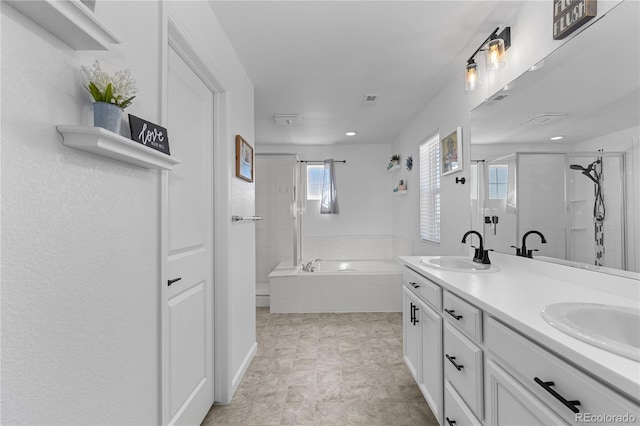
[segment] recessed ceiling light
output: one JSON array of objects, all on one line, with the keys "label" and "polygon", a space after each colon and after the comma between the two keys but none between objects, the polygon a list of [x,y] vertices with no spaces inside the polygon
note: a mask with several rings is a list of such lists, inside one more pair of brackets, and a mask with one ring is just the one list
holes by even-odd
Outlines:
[{"label": "recessed ceiling light", "polygon": [[515,86],[515,82],[512,82],[508,84],[503,87],[503,90],[507,91],[513,89]]},{"label": "recessed ceiling light", "polygon": [[347,136],[353,136],[357,135],[357,132],[353,131],[348,131],[344,134]]},{"label": "recessed ceiling light", "polygon": [[558,135],[560,136],[555,136],[550,138],[550,140],[560,140],[564,138],[564,136]]},{"label": "recessed ceiling light", "polygon": [[537,63],[531,67],[530,66],[529,71],[536,71],[540,69],[544,66],[544,60],[541,60],[541,61]]}]

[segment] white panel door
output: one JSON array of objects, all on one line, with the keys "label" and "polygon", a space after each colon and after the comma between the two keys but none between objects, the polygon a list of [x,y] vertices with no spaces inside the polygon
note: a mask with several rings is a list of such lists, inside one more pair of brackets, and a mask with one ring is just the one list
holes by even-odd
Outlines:
[{"label": "white panel door", "polygon": [[169,47],[168,66],[168,126],[171,154],[182,161],[169,174],[168,197],[168,249],[166,261],[167,276],[169,280],[165,298],[168,320],[162,335],[169,344],[164,346],[166,359],[168,395],[169,424],[200,424],[213,403],[213,262],[212,239],[213,208],[212,155],[213,133],[213,93],[173,49]]}]

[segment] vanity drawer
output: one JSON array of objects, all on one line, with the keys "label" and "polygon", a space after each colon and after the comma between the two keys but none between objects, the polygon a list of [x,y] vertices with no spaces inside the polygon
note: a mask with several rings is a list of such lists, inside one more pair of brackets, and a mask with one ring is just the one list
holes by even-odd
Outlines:
[{"label": "vanity drawer", "polygon": [[443,426],[482,426],[482,423],[476,419],[474,415],[468,408],[448,381],[445,381],[444,392],[444,421]]},{"label": "vanity drawer", "polygon": [[445,376],[478,418],[483,418],[483,361],[482,350],[470,340],[463,335],[447,322],[444,322],[444,357],[443,359]]},{"label": "vanity drawer", "polygon": [[443,297],[443,317],[447,318],[453,324],[468,337],[478,343],[482,341],[482,311],[464,300],[450,293],[445,291]]},{"label": "vanity drawer", "polygon": [[403,276],[405,282],[409,284],[413,288],[415,293],[417,294],[439,312],[442,310],[442,289],[439,285],[435,284],[426,278],[417,273],[411,269],[405,268]]},{"label": "vanity drawer", "polygon": [[[491,355],[528,390],[548,406],[565,421],[571,424],[584,424],[588,419],[582,416],[606,415],[611,416],[635,416],[636,420],[640,418],[640,407],[566,362],[488,316],[485,329],[485,344]],[[579,401],[579,404],[572,405],[571,401]],[[562,399],[570,402],[564,403]]]}]

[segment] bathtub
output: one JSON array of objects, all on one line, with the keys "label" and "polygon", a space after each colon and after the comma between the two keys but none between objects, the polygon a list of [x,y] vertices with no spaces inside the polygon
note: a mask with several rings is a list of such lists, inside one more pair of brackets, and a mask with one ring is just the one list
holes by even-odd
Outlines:
[{"label": "bathtub", "polygon": [[402,267],[393,260],[329,260],[316,263],[314,272],[303,271],[301,267],[293,267],[284,263],[279,265],[269,274],[270,292],[270,309],[272,313],[356,312],[402,312]]}]

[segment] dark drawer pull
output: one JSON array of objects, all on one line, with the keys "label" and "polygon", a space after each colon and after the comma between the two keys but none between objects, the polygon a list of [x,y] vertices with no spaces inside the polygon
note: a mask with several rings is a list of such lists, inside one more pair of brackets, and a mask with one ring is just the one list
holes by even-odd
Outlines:
[{"label": "dark drawer pull", "polygon": [[465,367],[462,365],[457,364],[455,360],[457,358],[453,357],[452,357],[447,354],[445,354],[446,358],[453,364],[455,368],[459,371]]},{"label": "dark drawer pull", "polygon": [[415,325],[414,321],[415,319],[415,312],[414,310],[415,306],[411,301],[410,303],[410,308],[411,312],[410,317],[410,322]]},{"label": "dark drawer pull", "polygon": [[168,286],[170,286],[174,283],[181,280],[182,278],[180,277],[178,278],[168,280]]},{"label": "dark drawer pull", "polygon": [[534,381],[542,387],[553,396],[568,408],[574,413],[580,413],[579,409],[574,406],[576,405],[580,405],[580,401],[575,400],[571,401],[567,400],[553,389],[550,387],[555,385],[553,381],[545,382],[535,376]]},{"label": "dark drawer pull", "polygon": [[447,417],[445,418],[449,426],[454,426],[456,423],[456,421],[452,420]]},{"label": "dark drawer pull", "polygon": [[455,310],[444,309],[444,311],[457,320],[459,320],[463,318],[463,316],[461,315],[457,315],[455,314]]},{"label": "dark drawer pull", "polygon": [[413,288],[418,289],[420,286],[413,282],[409,282],[409,283]]}]

